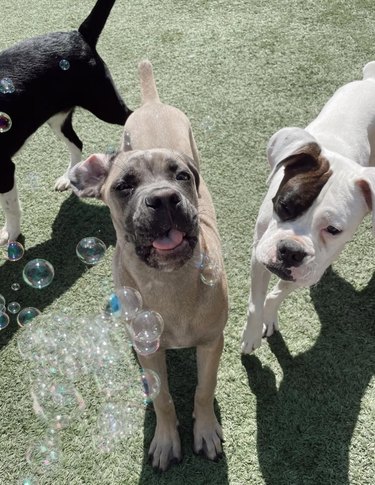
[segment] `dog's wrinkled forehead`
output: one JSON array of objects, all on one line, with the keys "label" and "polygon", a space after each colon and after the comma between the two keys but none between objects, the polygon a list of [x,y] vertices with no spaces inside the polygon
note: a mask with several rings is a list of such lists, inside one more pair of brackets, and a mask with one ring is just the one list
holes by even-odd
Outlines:
[{"label": "dog's wrinkled forehead", "polygon": [[145,183],[152,182],[160,178],[164,180],[174,180],[177,174],[186,171],[195,181],[196,187],[198,188],[199,175],[194,166],[194,161],[187,156],[170,150],[160,149],[152,149],[148,150],[139,150],[128,152],[120,152],[113,158],[107,183],[111,185],[122,180],[132,179],[136,183]]},{"label": "dog's wrinkled forehead", "polygon": [[323,156],[313,146],[310,151],[305,147],[303,153],[296,154],[289,157],[282,162],[284,166],[284,175],[277,192],[273,199],[274,210],[281,221],[288,221],[293,220],[305,213],[311,207],[332,174],[328,160]]}]

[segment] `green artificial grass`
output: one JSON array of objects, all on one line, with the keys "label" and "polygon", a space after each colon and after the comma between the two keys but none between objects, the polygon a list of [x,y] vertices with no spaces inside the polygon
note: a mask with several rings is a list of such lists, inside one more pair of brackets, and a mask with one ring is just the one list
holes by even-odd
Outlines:
[{"label": "green artificial grass", "polygon": [[[39,484],[75,485],[154,484],[235,485],[256,484],[279,485],[374,484],[375,464],[375,309],[374,246],[370,217],[363,222],[354,239],[317,286],[294,293],[283,304],[280,315],[281,330],[252,355],[240,358],[239,342],[246,315],[249,283],[249,264],[254,222],[265,190],[268,171],[264,150],[271,133],[284,126],[304,126],[315,116],[337,87],[360,76],[365,63],[375,58],[375,10],[371,0],[262,1],[238,0],[165,0],[158,2],[117,0],[97,47],[107,64],[120,91],[129,106],[135,109],[140,103],[137,63],[145,57],[152,61],[161,99],[182,109],[191,120],[201,158],[201,170],[215,201],[229,282],[231,308],[216,395],[216,409],[225,434],[225,456],[216,464],[192,454],[192,399],[196,382],[194,352],[188,349],[169,353],[171,387],[179,416],[184,459],[163,475],[155,474],[145,459],[155,424],[152,408],[146,410],[143,432],[134,434],[110,455],[98,454],[91,442],[96,410],[101,399],[92,381],[84,381],[81,391],[88,405],[84,416],[62,433],[63,450],[61,464],[54,474],[39,477]],[[64,145],[44,125],[16,157],[19,192],[23,209],[22,238],[27,253],[19,262],[0,261],[0,292],[8,301],[17,300],[22,307],[32,305],[49,314],[67,309],[78,316],[98,312],[110,286],[111,262],[115,238],[107,208],[98,201],[80,201],[68,192],[60,194],[53,191],[54,180],[65,171],[69,157]],[[33,412],[29,389],[28,364],[20,358],[16,344],[19,331],[13,315],[11,325],[0,333],[0,485],[16,484],[31,473],[24,456],[30,442],[44,431]],[[89,12],[95,1],[51,0],[1,1],[0,49],[27,37],[51,31],[75,29]],[[88,113],[78,109],[73,123],[84,144],[84,156],[119,144],[122,128],[101,122]],[[52,285],[40,291],[24,286],[21,275],[24,264],[37,256],[53,263],[56,274]],[[88,269],[75,257],[75,245],[84,236],[98,236],[109,246],[103,263]],[[23,284],[19,293],[9,289],[14,281]]]}]

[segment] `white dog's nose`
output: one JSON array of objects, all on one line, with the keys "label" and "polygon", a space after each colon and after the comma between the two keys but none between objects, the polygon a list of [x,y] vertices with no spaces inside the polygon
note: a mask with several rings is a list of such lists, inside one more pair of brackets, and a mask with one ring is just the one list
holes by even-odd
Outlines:
[{"label": "white dog's nose", "polygon": [[302,264],[303,260],[307,254],[302,246],[297,242],[291,239],[280,240],[277,245],[277,250],[276,254],[278,260],[282,262],[287,268],[300,266]]}]

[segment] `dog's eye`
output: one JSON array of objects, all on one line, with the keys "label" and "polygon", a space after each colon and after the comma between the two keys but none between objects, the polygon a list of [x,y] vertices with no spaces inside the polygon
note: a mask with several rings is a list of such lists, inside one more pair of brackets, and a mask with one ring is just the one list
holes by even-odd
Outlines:
[{"label": "dog's eye", "polygon": [[130,191],[134,189],[134,186],[131,184],[125,181],[123,181],[114,186],[114,190],[117,191],[123,192],[124,191]]},{"label": "dog's eye", "polygon": [[189,173],[185,171],[181,171],[183,172],[179,172],[176,176],[176,180],[181,180],[186,181],[191,179],[189,178],[191,178]]},{"label": "dog's eye", "polygon": [[325,231],[334,236],[339,234],[343,231],[335,227],[331,225],[330,225],[325,228]]}]

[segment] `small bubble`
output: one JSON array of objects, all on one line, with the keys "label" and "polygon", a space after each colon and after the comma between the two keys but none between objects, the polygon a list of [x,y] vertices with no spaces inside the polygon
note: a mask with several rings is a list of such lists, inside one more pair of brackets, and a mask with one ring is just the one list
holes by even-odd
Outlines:
[{"label": "small bubble", "polygon": [[65,71],[69,70],[70,66],[70,62],[68,60],[64,59],[61,59],[59,63],[59,67],[64,71]]},{"label": "small bubble", "polygon": [[137,353],[144,356],[148,355],[157,351],[160,345],[160,338],[164,327],[164,323],[161,315],[153,311],[144,311],[138,313],[128,326],[131,339],[132,339],[133,346]]},{"label": "small bubble", "polygon": [[10,78],[4,78],[0,80],[0,93],[6,94],[10,94],[14,92],[15,90],[14,84]]},{"label": "small bubble", "polygon": [[49,285],[52,281],[54,277],[54,269],[51,263],[44,259],[37,259],[39,258],[29,261],[24,268],[23,273],[23,278],[25,282],[29,285],[34,288],[41,289]]},{"label": "small bubble", "polygon": [[7,250],[7,256],[10,261],[17,261],[21,259],[23,257],[24,253],[24,248],[20,242],[16,241],[11,241],[8,243]]},{"label": "small bubble", "polygon": [[19,283],[16,282],[11,285],[11,289],[14,291],[16,291],[20,290],[21,287]]},{"label": "small bubble", "polygon": [[201,280],[205,285],[209,286],[213,286],[219,281],[221,272],[220,268],[217,262],[215,261],[206,254],[202,253],[202,257],[200,267],[200,272],[201,272],[200,276]]},{"label": "small bubble", "polygon": [[201,125],[204,131],[209,132],[210,132],[214,129],[215,123],[213,119],[208,115],[209,116],[204,117],[201,123]]},{"label": "small bubble", "polygon": [[157,373],[150,369],[143,369],[141,375],[142,391],[145,404],[148,403],[156,398],[160,391],[161,382],[159,377]]},{"label": "small bubble", "polygon": [[20,310],[21,307],[19,303],[15,301],[13,301],[8,304],[7,308],[9,312],[9,313],[13,314],[17,314]]},{"label": "small bubble", "polygon": [[35,318],[42,313],[35,307],[26,307],[20,311],[17,317],[17,321],[18,325],[22,327],[30,323]]},{"label": "small bubble", "polygon": [[76,253],[80,260],[86,264],[91,265],[95,265],[99,263],[103,258],[105,254],[106,247],[103,241],[95,237],[86,237],[79,242],[76,247]]},{"label": "small bubble", "polygon": [[3,112],[0,112],[0,133],[4,133],[10,130],[10,129],[12,125],[12,121],[9,115]]},{"label": "small bubble", "polygon": [[2,330],[8,326],[10,320],[8,315],[4,312],[0,312],[0,330]]},{"label": "small bubble", "polygon": [[0,294],[0,312],[2,312],[5,308],[6,300],[3,295]]}]

